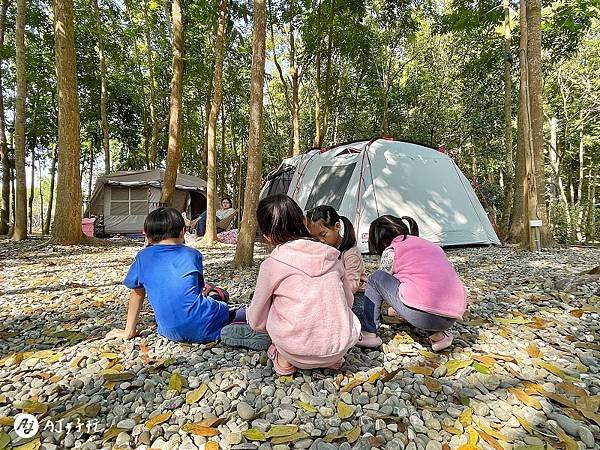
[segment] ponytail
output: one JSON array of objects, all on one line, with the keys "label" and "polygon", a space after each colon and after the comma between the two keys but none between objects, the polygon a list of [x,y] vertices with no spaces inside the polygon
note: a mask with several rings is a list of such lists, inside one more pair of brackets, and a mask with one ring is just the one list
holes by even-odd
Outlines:
[{"label": "ponytail", "polygon": [[419,230],[418,226],[416,222],[412,217],[408,216],[402,216],[401,219],[402,221],[406,221],[409,225],[407,234],[419,237]]},{"label": "ponytail", "polygon": [[369,252],[381,255],[385,249],[391,245],[391,243],[396,237],[401,236],[406,239],[406,235],[419,236],[419,231],[418,226],[415,220],[407,215],[400,218],[392,215],[384,215],[372,221],[369,231]]},{"label": "ponytail", "polygon": [[339,216],[340,220],[342,223],[344,232],[342,237],[342,241],[338,249],[340,252],[340,257],[343,252],[355,246],[356,244],[356,238],[354,229],[353,225],[347,217],[343,216]]}]

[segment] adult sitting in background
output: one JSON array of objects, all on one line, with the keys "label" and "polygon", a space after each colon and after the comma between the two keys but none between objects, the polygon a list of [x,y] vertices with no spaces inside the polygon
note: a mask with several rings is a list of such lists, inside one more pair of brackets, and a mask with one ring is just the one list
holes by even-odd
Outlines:
[{"label": "adult sitting in background", "polygon": [[[216,211],[217,232],[230,230],[233,226],[234,220],[236,216],[237,210],[232,207],[231,198],[225,197],[221,201],[221,208]],[[198,218],[195,228],[197,236],[204,236],[206,229],[206,210]]]}]

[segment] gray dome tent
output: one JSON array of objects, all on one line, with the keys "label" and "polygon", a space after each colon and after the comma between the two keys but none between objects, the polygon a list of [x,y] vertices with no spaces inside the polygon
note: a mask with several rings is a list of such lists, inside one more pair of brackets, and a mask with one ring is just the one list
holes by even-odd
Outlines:
[{"label": "gray dome tent", "polygon": [[501,244],[470,183],[450,157],[434,149],[413,143],[383,139],[339,145],[322,151],[316,150],[284,160],[280,167],[270,174],[261,192],[261,198],[274,193],[286,193],[296,201],[304,211],[322,204],[333,206],[341,215],[348,217],[355,227],[358,247],[361,252],[368,252],[368,234],[370,223],[376,218],[385,214],[414,217],[418,224],[422,237],[444,246],[479,244]]},{"label": "gray dome tent", "polygon": [[[125,171],[112,173],[98,177],[86,215],[104,216],[104,230],[106,234],[125,233],[141,233],[143,229],[143,224],[148,213],[159,207],[162,187],[165,174],[165,170],[146,170],[142,171]],[[189,218],[195,217],[206,210],[206,181],[194,176],[182,174],[177,174],[176,185],[172,206],[182,212],[186,212]]]}]

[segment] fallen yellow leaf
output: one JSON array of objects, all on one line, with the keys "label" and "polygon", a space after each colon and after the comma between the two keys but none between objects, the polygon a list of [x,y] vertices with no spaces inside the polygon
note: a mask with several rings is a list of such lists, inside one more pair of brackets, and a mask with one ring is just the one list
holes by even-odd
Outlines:
[{"label": "fallen yellow leaf", "polygon": [[473,360],[471,359],[467,359],[469,360],[448,360],[446,363],[446,369],[447,367],[446,375],[450,376],[454,374],[459,370],[472,364]]},{"label": "fallen yellow leaf", "polygon": [[352,416],[354,413],[354,409],[348,405],[344,402],[340,400],[337,404],[337,411],[339,418],[343,420],[348,418]]},{"label": "fallen yellow leaf", "polygon": [[533,358],[539,358],[543,355],[539,348],[535,343],[531,342],[530,342],[527,348],[527,352],[530,357]]},{"label": "fallen yellow leaf", "polygon": [[146,428],[149,430],[153,428],[155,426],[165,422],[169,420],[172,415],[172,412],[166,412],[153,417],[149,419],[146,423]]},{"label": "fallen yellow leaf", "polygon": [[434,370],[430,367],[424,366],[411,366],[406,369],[416,374],[426,375],[428,376],[432,375],[433,371]]},{"label": "fallen yellow leaf", "polygon": [[523,391],[519,389],[515,388],[508,388],[507,390],[523,403],[538,410],[542,410],[542,406],[540,402]]}]

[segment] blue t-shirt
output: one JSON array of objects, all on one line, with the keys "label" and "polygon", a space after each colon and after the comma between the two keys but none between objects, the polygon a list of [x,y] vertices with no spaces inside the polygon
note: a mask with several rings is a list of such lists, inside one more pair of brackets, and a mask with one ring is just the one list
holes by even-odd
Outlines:
[{"label": "blue t-shirt", "polygon": [[125,286],[131,289],[144,288],[155,314],[159,334],[173,341],[196,342],[201,343],[217,340],[221,330],[228,322],[228,304],[201,295],[204,284],[203,274],[202,255],[198,250],[180,244],[166,245],[157,244],[143,249],[136,256],[124,281]]}]

